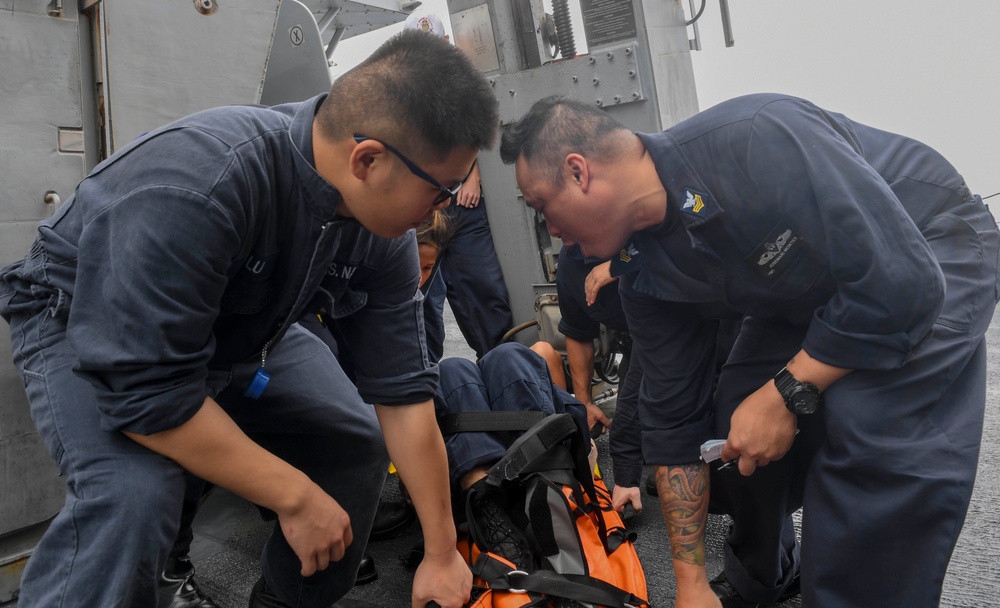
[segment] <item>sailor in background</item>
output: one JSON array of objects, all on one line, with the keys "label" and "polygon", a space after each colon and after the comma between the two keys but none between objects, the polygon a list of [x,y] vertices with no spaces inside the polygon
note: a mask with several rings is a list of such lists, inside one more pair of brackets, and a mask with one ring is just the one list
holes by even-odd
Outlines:
[{"label": "sailor in background", "polygon": [[[435,361],[442,357],[445,336],[444,321],[444,302],[446,298],[461,331],[469,346],[481,357],[501,342],[505,334],[514,325],[508,294],[492,237],[483,194],[481,189],[478,162],[453,204],[442,210],[452,228],[452,234],[442,250],[431,278],[422,288],[425,294],[425,326],[429,350]],[[404,28],[422,31],[449,40],[440,18],[432,13],[413,13],[406,19]]]}]

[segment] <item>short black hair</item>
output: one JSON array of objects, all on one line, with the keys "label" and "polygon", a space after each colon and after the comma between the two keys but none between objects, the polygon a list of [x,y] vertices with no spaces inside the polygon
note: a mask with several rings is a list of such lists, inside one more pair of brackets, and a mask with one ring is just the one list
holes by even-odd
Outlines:
[{"label": "short black hair", "polygon": [[417,30],[406,30],[389,39],[360,64],[337,79],[317,116],[321,133],[332,139],[342,139],[358,134],[386,141],[409,154],[441,161],[455,147],[469,147],[481,150],[493,147],[499,123],[498,104],[492,88],[463,52],[442,39]]},{"label": "short black hair", "polygon": [[561,185],[562,177],[561,167],[566,155],[575,152],[589,158],[604,160],[621,151],[617,140],[608,136],[628,130],[603,110],[591,105],[565,97],[549,96],[536,102],[521,119],[505,127],[501,136],[500,155],[504,163],[511,164],[521,155],[554,184]]}]

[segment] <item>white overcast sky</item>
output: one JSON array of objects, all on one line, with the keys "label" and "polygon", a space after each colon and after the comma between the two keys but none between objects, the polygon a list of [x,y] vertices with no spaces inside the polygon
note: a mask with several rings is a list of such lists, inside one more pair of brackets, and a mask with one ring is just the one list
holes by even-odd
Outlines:
[{"label": "white overcast sky", "polygon": [[[719,1],[708,0],[699,24],[702,50],[692,53],[700,108],[704,109],[725,99],[749,92],[772,91],[797,95],[876,127],[909,135],[935,147],[957,166],[973,190],[985,196],[1000,192],[1000,0],[844,0],[820,2],[813,0],[729,0],[735,47],[724,46]],[[402,29],[396,26],[342,42],[334,56],[336,74],[363,59],[382,40]],[[420,10],[444,16],[447,11],[445,0],[425,0]],[[1000,196],[989,201],[1000,210]]]}]

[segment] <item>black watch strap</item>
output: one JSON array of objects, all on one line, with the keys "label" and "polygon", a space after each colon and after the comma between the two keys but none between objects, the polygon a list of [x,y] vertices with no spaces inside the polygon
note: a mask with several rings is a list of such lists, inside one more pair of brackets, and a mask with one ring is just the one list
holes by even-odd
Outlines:
[{"label": "black watch strap", "polygon": [[806,415],[814,413],[823,402],[821,392],[814,384],[799,381],[784,367],[774,378],[775,386],[784,399],[786,407],[793,413],[797,415]]},{"label": "black watch strap", "polygon": [[799,383],[793,375],[786,368],[782,368],[774,377],[775,385],[777,389],[782,395],[784,397],[789,390]]}]

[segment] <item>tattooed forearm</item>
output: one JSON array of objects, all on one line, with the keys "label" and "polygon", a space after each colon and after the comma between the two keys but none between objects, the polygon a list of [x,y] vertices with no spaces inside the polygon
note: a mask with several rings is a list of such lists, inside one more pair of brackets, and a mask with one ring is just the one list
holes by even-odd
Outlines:
[{"label": "tattooed forearm", "polygon": [[708,505],[709,471],[708,466],[703,463],[691,463],[686,465],[656,467],[656,482],[662,511],[667,528],[674,559],[692,564],[705,565],[704,529],[707,519]]}]

